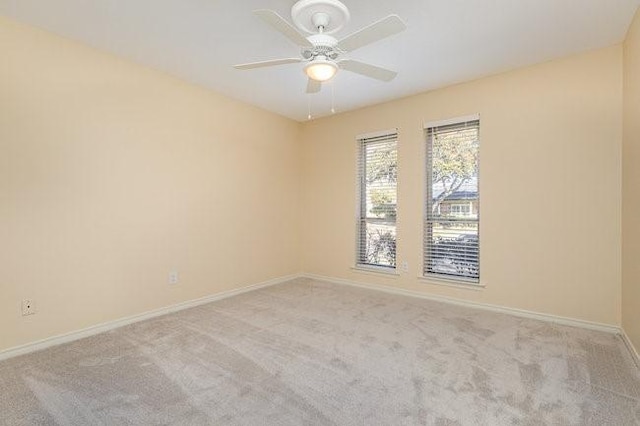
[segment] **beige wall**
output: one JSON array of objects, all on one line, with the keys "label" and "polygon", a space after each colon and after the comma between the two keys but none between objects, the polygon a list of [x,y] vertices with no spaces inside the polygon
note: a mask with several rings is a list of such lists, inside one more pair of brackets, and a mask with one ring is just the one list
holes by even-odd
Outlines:
[{"label": "beige wall", "polygon": [[[299,124],[83,46],[0,18],[0,277],[0,350],[14,346],[187,300],[299,272],[298,209],[300,173]],[[21,317],[20,306],[22,298],[34,298],[38,312],[35,316]],[[168,286],[168,273],[175,267],[180,273],[180,285]]]},{"label": "beige wall", "polygon": [[624,121],[623,154],[623,180],[622,184],[623,192],[623,243],[622,318],[623,327],[637,349],[640,349],[640,171],[640,10],[636,15],[629,32],[624,47]]},{"label": "beige wall", "polygon": [[[639,103],[640,25],[637,17],[625,47],[624,246],[621,241],[621,184],[623,48],[617,46],[551,62],[300,125],[296,123],[58,37],[0,18],[0,201],[0,350],[130,315],[300,271],[604,323],[623,326],[639,346],[639,268],[633,261],[640,248],[640,228],[633,214],[640,199],[638,125]],[[424,174],[423,122],[480,113],[481,117],[481,268],[483,291],[446,287],[420,280]],[[399,128],[398,260],[409,262],[409,273],[394,277],[353,271],[355,235],[355,189],[356,135],[395,127]],[[39,313],[29,317],[20,316],[20,300],[34,298]],[[168,273],[179,269],[181,281],[176,287],[167,285]],[[624,250],[624,316],[621,312],[622,246]]]},{"label": "beige wall", "polygon": [[[315,274],[371,283],[615,325],[620,325],[621,235],[620,211],[621,202],[622,46],[608,48],[519,70],[308,123],[302,129],[303,151],[303,270]],[[481,114],[481,280],[487,287],[479,291],[439,286],[418,279],[421,262],[424,173],[424,122],[474,114]],[[396,278],[352,271],[354,260],[356,191],[355,187],[356,135],[395,127],[399,128],[398,261],[409,261],[409,272]]]}]

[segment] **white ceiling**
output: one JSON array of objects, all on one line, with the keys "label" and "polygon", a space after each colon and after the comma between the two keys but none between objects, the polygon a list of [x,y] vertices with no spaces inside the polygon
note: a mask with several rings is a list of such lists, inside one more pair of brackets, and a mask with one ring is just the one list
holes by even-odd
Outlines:
[{"label": "white ceiling", "polygon": [[[341,70],[333,81],[336,111],[341,112],[579,52],[615,44],[622,41],[640,0],[342,0],[351,11],[351,22],[335,37],[340,38],[374,21],[393,13],[398,14],[408,26],[407,31],[353,52],[350,57],[399,71],[397,78],[388,84]],[[0,14],[100,48],[296,120],[306,120],[309,102],[315,118],[330,114],[332,92],[330,83],[319,94],[309,95],[305,93],[307,81],[299,64],[245,71],[233,70],[232,64],[268,59],[298,56],[299,49],[252,14],[252,9],[271,8],[289,20],[293,0],[0,0]]]}]

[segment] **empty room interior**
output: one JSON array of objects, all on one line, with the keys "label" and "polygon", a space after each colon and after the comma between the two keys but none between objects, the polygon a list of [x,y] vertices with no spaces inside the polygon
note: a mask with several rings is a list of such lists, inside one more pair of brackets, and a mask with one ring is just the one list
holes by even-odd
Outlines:
[{"label": "empty room interior", "polygon": [[640,0],[406,1],[322,0],[134,0],[0,0],[0,425],[640,425]]}]

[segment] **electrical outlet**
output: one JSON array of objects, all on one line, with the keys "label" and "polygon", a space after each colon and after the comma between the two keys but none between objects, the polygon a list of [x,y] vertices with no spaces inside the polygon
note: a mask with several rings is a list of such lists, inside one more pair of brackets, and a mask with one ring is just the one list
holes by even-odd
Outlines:
[{"label": "electrical outlet", "polygon": [[408,261],[403,261],[401,265],[402,271],[402,272],[407,273],[408,273],[409,269]]},{"label": "electrical outlet", "polygon": [[174,285],[178,284],[179,280],[179,275],[177,271],[171,271],[169,275],[169,280],[168,280],[170,285]]},{"label": "electrical outlet", "polygon": [[22,315],[24,316],[33,315],[36,313],[35,304],[33,300],[30,299],[26,299],[22,301]]}]

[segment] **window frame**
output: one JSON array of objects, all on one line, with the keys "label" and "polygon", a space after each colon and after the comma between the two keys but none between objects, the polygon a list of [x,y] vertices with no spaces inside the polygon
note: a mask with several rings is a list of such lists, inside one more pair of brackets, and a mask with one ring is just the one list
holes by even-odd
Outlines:
[{"label": "window frame", "polygon": [[[421,267],[422,271],[421,278],[429,280],[448,282],[454,285],[461,285],[468,288],[480,288],[485,286],[481,283],[480,240],[480,206],[481,202],[480,187],[480,154],[481,132],[480,114],[454,118],[424,124],[424,144],[425,154],[424,165],[425,177],[423,181],[425,185],[423,193],[424,197],[423,234],[422,238],[423,244],[422,263]],[[477,182],[477,195],[476,204],[477,212],[474,216],[472,205],[470,216],[461,216],[442,219],[437,217],[440,213],[440,205],[438,205],[438,214],[434,217],[431,212],[433,203],[433,166],[432,151],[433,147],[430,132],[433,129],[457,125],[463,128],[464,125],[477,127],[477,135],[478,144],[477,153],[478,163],[476,176]],[[467,276],[463,274],[453,274],[431,271],[429,266],[433,264],[433,259],[429,257],[429,250],[433,245],[431,241],[433,230],[433,224],[444,221],[463,223],[475,223],[476,229],[475,235],[477,239],[477,258],[475,266],[477,270],[477,276]]]},{"label": "window frame", "polygon": [[[356,236],[355,234],[356,245],[354,269],[395,275],[397,270],[397,203],[398,185],[397,176],[395,183],[396,217],[391,220],[387,220],[379,218],[369,218],[367,214],[367,196],[366,169],[367,165],[366,150],[367,144],[390,142],[395,142],[396,162],[397,169],[397,158],[399,141],[397,128],[384,131],[375,132],[357,136],[356,139],[357,149],[356,172],[357,185],[356,186]],[[394,260],[393,265],[380,264],[367,262],[366,256],[367,228],[367,224],[372,221],[387,225],[392,224],[394,231]]]}]

